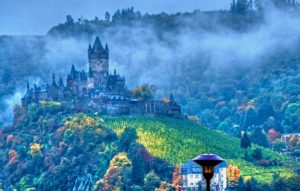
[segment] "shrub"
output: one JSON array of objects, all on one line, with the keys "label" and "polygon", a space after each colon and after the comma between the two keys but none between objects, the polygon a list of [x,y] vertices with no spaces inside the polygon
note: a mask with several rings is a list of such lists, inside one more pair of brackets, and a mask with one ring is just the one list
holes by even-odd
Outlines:
[{"label": "shrub", "polygon": [[252,156],[255,160],[259,160],[263,159],[263,157],[262,150],[258,148],[257,148],[253,150]]},{"label": "shrub", "polygon": [[160,185],[160,178],[152,171],[146,175],[144,179],[144,190],[147,191],[152,191],[159,187]]},{"label": "shrub", "polygon": [[34,143],[30,145],[30,149],[29,154],[33,157],[37,156],[41,156],[42,155],[41,150],[41,145],[37,143]]}]

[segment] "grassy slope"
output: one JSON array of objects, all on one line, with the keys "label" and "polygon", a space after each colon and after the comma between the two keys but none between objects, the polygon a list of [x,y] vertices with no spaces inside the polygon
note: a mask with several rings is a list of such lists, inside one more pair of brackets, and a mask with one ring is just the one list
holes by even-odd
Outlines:
[{"label": "grassy slope", "polygon": [[[280,171],[282,175],[287,176],[291,175],[287,167],[262,167],[243,160],[243,155],[244,151],[240,148],[240,144],[239,139],[217,132],[210,130],[191,121],[177,119],[163,118],[140,118],[136,117],[132,118],[124,117],[111,117],[105,119],[108,128],[110,128],[118,134],[122,132],[125,127],[132,127],[136,129],[139,137],[138,142],[146,146],[147,149],[154,155],[167,160],[173,164],[178,165],[202,153],[206,153],[208,152],[217,154],[226,160],[230,164],[238,165],[241,170],[242,175],[255,177],[258,181],[267,182],[271,181],[273,172]],[[263,150],[265,155],[282,159],[282,156],[274,152],[264,149]]]}]

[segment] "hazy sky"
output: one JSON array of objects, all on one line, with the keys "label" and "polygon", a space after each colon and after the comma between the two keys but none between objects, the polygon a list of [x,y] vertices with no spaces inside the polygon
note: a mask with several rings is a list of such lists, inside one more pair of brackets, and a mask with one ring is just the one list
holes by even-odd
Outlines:
[{"label": "hazy sky", "polygon": [[11,35],[46,34],[49,28],[64,21],[67,14],[71,14],[76,19],[80,17],[91,19],[97,16],[101,19],[106,11],[114,12],[119,8],[125,8],[133,6],[137,10],[139,10],[143,13],[147,12],[152,13],[167,12],[169,13],[187,11],[192,11],[196,9],[205,10],[211,10],[228,9],[230,0],[0,0],[0,35],[4,35],[6,34]]}]

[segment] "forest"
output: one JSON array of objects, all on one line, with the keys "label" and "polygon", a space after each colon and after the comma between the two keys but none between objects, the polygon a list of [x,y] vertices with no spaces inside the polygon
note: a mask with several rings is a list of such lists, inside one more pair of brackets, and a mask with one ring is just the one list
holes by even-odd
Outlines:
[{"label": "forest", "polygon": [[289,158],[273,151],[254,145],[247,150],[249,157],[245,158],[243,149],[240,145],[240,140],[222,133],[213,131],[196,123],[195,121],[183,119],[139,117],[120,117],[102,116],[98,113],[63,113],[63,108],[57,104],[49,103],[44,105],[32,104],[26,109],[19,107],[15,108],[15,118],[12,126],[8,126],[0,130],[0,165],[1,169],[0,189],[9,190],[70,190],[74,189],[102,191],[117,190],[132,191],[175,190],[179,189],[181,178],[179,165],[202,152],[212,152],[217,153],[223,157],[228,165],[228,180],[229,188],[240,190],[276,190],[280,188],[296,190],[299,186],[299,176],[295,176],[286,162]]},{"label": "forest", "polygon": [[[0,36],[0,166],[3,170],[0,179],[7,177],[1,185],[6,189],[15,188],[19,190],[31,189],[58,189],[62,182],[67,182],[62,189],[66,190],[87,185],[101,191],[114,189],[131,190],[177,189],[179,184],[178,165],[201,152],[214,152],[223,156],[231,167],[240,173],[232,175],[230,182],[235,190],[299,190],[299,176],[294,176],[293,172],[295,167],[290,165],[291,157],[299,156],[300,138],[292,136],[283,142],[281,135],[300,132],[300,31],[299,2],[292,0],[233,0],[227,10],[201,11],[196,9],[192,12],[180,13],[162,13],[156,14],[142,13],[132,7],[123,9],[90,19],[80,18],[76,19],[71,15],[66,15],[66,20],[50,29],[47,34],[38,36]],[[141,87],[150,87],[156,90],[155,99],[163,99],[173,92],[177,102],[182,106],[186,120],[119,117],[102,116],[96,113],[81,113],[65,114],[57,104],[51,102],[41,106],[33,104],[26,111],[18,105],[25,92],[27,78],[40,86],[42,81],[50,81],[50,73],[58,70],[58,75],[65,76],[72,64],[84,69],[87,65],[87,46],[97,35],[109,45],[110,51],[111,66],[117,68],[128,80],[129,88],[134,89],[133,94]],[[290,153],[290,156],[281,155],[283,151]],[[193,149],[189,144],[198,145]],[[131,175],[136,173],[141,175],[137,177]]]}]

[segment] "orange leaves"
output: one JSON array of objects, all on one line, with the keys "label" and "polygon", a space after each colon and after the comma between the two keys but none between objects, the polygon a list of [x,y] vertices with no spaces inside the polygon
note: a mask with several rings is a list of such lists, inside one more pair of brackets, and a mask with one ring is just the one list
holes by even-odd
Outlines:
[{"label": "orange leaves", "polygon": [[126,153],[122,152],[114,156],[110,163],[110,165],[105,174],[103,179],[99,180],[96,184],[96,190],[98,191],[102,191],[121,190],[125,186],[127,179],[126,174],[131,171],[132,167],[132,164],[128,157]]},{"label": "orange leaves", "polygon": [[238,167],[239,166],[235,166],[229,165],[227,169],[227,176],[228,184],[231,186],[233,186],[237,184],[240,177],[241,173]]},{"label": "orange leaves", "polygon": [[175,188],[176,191],[179,191],[180,190],[181,176],[181,170],[179,166],[176,166],[173,173],[172,182],[172,187]]},{"label": "orange leaves", "polygon": [[170,103],[170,99],[165,97],[165,99],[164,97],[162,101],[166,104]]},{"label": "orange leaves", "polygon": [[142,86],[138,86],[131,92],[134,94],[138,93],[138,92],[142,91]]},{"label": "orange leaves", "polygon": [[9,162],[8,162],[7,166],[10,166],[15,163],[18,157],[18,153],[14,150],[10,150],[8,154],[9,158]]},{"label": "orange leaves", "polygon": [[277,139],[280,134],[280,133],[275,130],[272,128],[271,128],[268,133],[269,140],[272,142],[276,140],[276,137]]},{"label": "orange leaves", "polygon": [[148,101],[152,99],[156,90],[156,87],[154,85],[144,84],[146,85],[139,86],[134,89],[131,93],[134,98],[139,100]]},{"label": "orange leaves", "polygon": [[6,139],[6,142],[12,142],[14,138],[14,136],[12,135],[8,135]]},{"label": "orange leaves", "polygon": [[170,191],[171,189],[170,183],[169,185],[166,181],[161,181],[160,183],[160,187],[157,189],[155,190],[160,191]]}]

